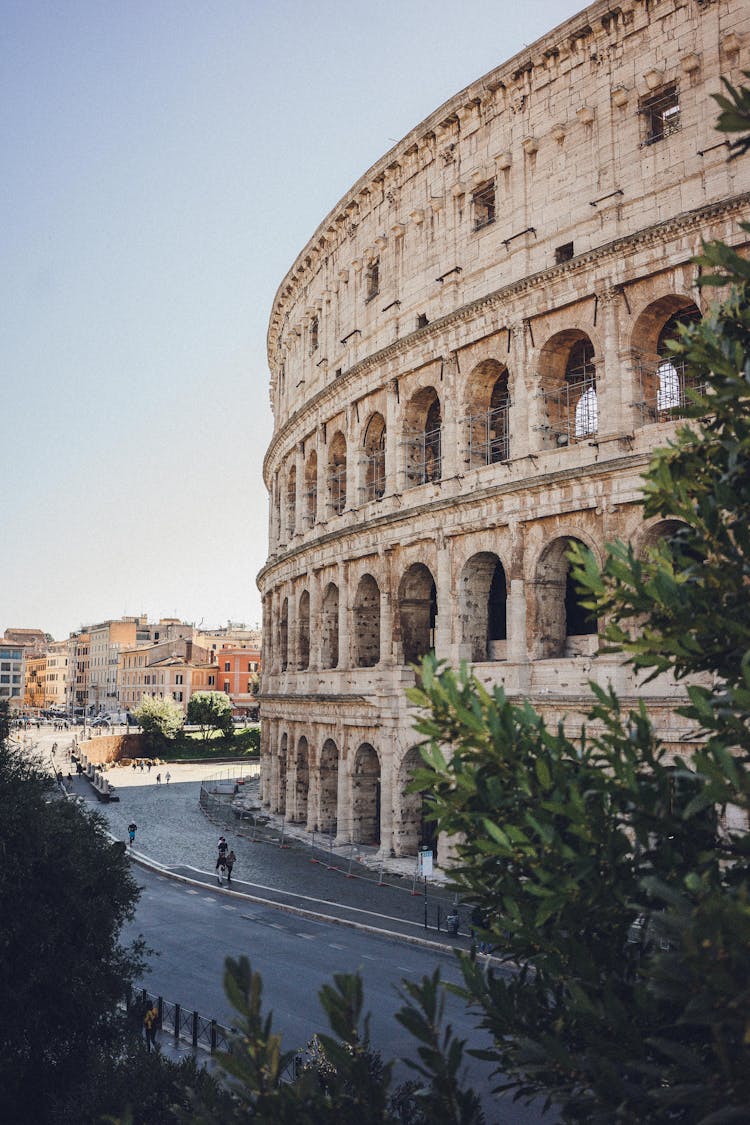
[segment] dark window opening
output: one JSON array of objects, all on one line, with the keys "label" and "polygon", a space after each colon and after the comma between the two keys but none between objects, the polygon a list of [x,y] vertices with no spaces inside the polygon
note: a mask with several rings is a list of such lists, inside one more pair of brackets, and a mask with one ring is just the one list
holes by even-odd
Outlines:
[{"label": "dark window opening", "polygon": [[566,577],[565,600],[566,636],[591,635],[597,633],[597,620],[595,615],[582,604],[569,569]]},{"label": "dark window opening", "polygon": [[560,246],[555,249],[555,264],[559,264],[571,260],[574,256],[574,246],[573,241]]},{"label": "dark window opening", "polygon": [[423,313],[417,314],[417,329],[425,328],[429,323],[427,316]]},{"label": "dark window opening", "polygon": [[643,101],[640,111],[645,121],[645,144],[649,145],[657,142],[667,137],[678,130],[680,126],[680,109],[676,84],[663,89],[657,93]]},{"label": "dark window opening", "polygon": [[496,213],[495,184],[493,180],[480,187],[473,193],[472,197],[474,224],[474,231],[479,230],[495,221]]},{"label": "dark window opening", "polygon": [[366,275],[366,301],[372,300],[379,292],[379,260],[374,260],[368,267]]},{"label": "dark window opening", "polygon": [[314,317],[311,322],[310,331],[310,349],[312,353],[317,350],[319,345],[319,321],[318,317]]}]

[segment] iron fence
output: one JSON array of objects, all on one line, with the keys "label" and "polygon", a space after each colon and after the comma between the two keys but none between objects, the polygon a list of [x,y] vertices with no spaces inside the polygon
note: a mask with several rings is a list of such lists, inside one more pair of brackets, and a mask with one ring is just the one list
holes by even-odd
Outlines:
[{"label": "iron fence", "polygon": [[145,988],[134,993],[130,989],[125,998],[126,1010],[138,1016],[156,1003],[158,1011],[158,1030],[174,1039],[175,1043],[182,1042],[189,1044],[195,1049],[204,1049],[213,1054],[217,1051],[228,1051],[234,1029],[225,1026],[210,1018],[201,1015],[198,1011],[150,993]]}]

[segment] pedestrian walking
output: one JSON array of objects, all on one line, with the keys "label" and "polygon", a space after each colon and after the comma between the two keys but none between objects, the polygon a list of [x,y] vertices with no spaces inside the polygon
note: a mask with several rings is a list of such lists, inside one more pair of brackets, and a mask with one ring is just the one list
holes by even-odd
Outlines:
[{"label": "pedestrian walking", "polygon": [[230,884],[233,867],[236,861],[236,856],[233,850],[230,850],[225,857],[225,866],[227,874],[227,883]]},{"label": "pedestrian walking", "polygon": [[171,777],[171,775],[168,770],[165,775],[165,780],[167,785],[169,784]]},{"label": "pedestrian walking", "polygon": [[132,770],[135,771],[137,767],[137,763],[134,761],[133,760],[132,766]]},{"label": "pedestrian walking", "polygon": [[161,784],[161,774],[157,773],[156,778],[156,782],[158,788]]},{"label": "pedestrian walking", "polygon": [[135,839],[135,835],[137,830],[137,826],[135,822],[131,822],[128,826],[128,833],[130,846],[132,847]]},{"label": "pedestrian walking", "polygon": [[152,1047],[157,1050],[156,1035],[158,1028],[158,1022],[159,1016],[157,1003],[154,1001],[146,1012],[143,1019],[147,1048],[150,1053]]},{"label": "pedestrian walking", "polygon": [[149,773],[151,772],[152,764],[151,760],[149,760],[147,764],[147,770]]},{"label": "pedestrian walking", "polygon": [[218,853],[215,870],[226,866],[226,858],[228,850],[228,845],[223,834],[219,839],[217,847]]}]

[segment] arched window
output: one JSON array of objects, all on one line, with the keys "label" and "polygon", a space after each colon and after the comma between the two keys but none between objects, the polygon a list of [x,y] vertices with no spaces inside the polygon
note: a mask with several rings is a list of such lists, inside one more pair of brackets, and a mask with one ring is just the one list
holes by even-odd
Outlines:
[{"label": "arched window", "polygon": [[481,552],[469,559],[462,571],[459,592],[459,617],[461,624],[462,643],[469,649],[468,658],[475,662],[506,659],[507,629],[506,615],[507,587],[505,572],[501,562],[494,553]]},{"label": "arched window", "polygon": [[287,520],[287,537],[290,538],[294,535],[296,519],[296,467],[294,464],[290,467],[287,479],[287,502],[286,506]]},{"label": "arched window", "polygon": [[342,432],[338,431],[335,435],[330,444],[328,460],[328,482],[329,506],[331,514],[341,514],[345,510],[347,497],[347,455],[346,440]]},{"label": "arched window", "polygon": [[320,624],[321,634],[321,665],[323,669],[337,668],[339,661],[339,594],[338,587],[333,583],[328,583],[322,600]]},{"label": "arched window", "polygon": [[537,638],[538,656],[542,658],[556,658],[590,654],[596,651],[596,644],[589,639],[597,634],[597,619],[583,604],[571,576],[567,553],[573,540],[561,537],[549,544],[539,560],[535,585],[537,594],[536,616],[537,620],[535,632]]},{"label": "arched window", "polygon": [[510,455],[510,438],[509,415],[510,403],[507,369],[497,361],[490,359],[479,364],[469,376],[468,408],[470,412],[467,419],[468,439],[468,462],[470,467],[476,468],[507,460]]},{"label": "arched window", "polygon": [[430,570],[422,563],[411,565],[403,576],[399,587],[398,602],[400,636],[402,641],[404,664],[416,663],[422,656],[434,650],[437,613],[437,599],[436,586]]},{"label": "arched window", "polygon": [[386,430],[385,421],[381,414],[377,413],[370,418],[365,431],[364,442],[364,449],[363,498],[364,502],[381,499],[385,492],[385,464]]},{"label": "arched window", "polygon": [[305,490],[305,519],[308,527],[312,527],[316,523],[317,513],[317,473],[318,467],[317,452],[313,449],[310,453],[305,464],[304,486]]},{"label": "arched window", "polygon": [[354,628],[355,664],[359,667],[372,667],[379,663],[380,657],[380,591],[377,583],[371,574],[362,575],[358,585],[353,608]]},{"label": "arched window", "polygon": [[281,665],[281,671],[286,671],[288,666],[288,599],[285,597],[282,604],[279,627],[279,649]]},{"label": "arched window", "polygon": [[352,843],[380,844],[381,797],[380,762],[375,750],[369,743],[362,743],[355,752],[352,782]]},{"label": "arched window", "polygon": [[405,411],[405,459],[406,487],[412,487],[440,480],[442,475],[441,430],[442,425],[440,401],[434,388],[428,387],[421,390],[412,398]]},{"label": "arched window", "polygon": [[338,749],[335,742],[331,739],[327,739],[321,749],[319,771],[319,811],[318,830],[335,835],[337,828],[338,775],[339,759]]},{"label": "arched window", "polygon": [[672,315],[661,330],[657,344],[657,354],[659,358],[657,369],[657,414],[660,418],[674,416],[676,412],[685,407],[689,400],[684,361],[673,355],[669,348],[669,343],[679,338],[680,327],[700,320],[700,314],[696,308],[683,310]]},{"label": "arched window", "polygon": [[566,446],[569,442],[582,439],[598,431],[598,404],[593,344],[586,334],[578,330],[567,330],[556,335],[543,346],[540,361],[541,389],[547,417],[546,429],[550,437],[550,441],[559,447]]},{"label": "arched window", "polygon": [[290,818],[298,822],[306,823],[309,789],[309,753],[307,737],[301,736],[298,743],[295,761],[295,773],[294,802]]},{"label": "arched window", "polygon": [[310,599],[308,590],[304,590],[299,599],[297,632],[298,640],[298,669],[307,670],[309,666],[310,648]]}]

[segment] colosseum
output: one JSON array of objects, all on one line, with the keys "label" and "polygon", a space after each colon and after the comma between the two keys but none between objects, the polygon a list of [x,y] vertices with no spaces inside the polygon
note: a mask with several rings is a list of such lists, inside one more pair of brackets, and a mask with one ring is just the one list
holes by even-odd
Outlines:
[{"label": "colosseum", "polygon": [[606,543],[620,536],[641,550],[674,525],[645,521],[638,497],[650,452],[673,436],[690,389],[686,375],[664,349],[679,323],[700,318],[706,296],[697,286],[700,240],[717,238],[739,247],[748,241],[737,224],[750,213],[750,160],[729,162],[726,141],[715,130],[720,75],[737,84],[750,66],[750,5],[741,0],[606,0],[592,5],[446,102],[373,165],[324,219],[278,288],[267,334],[275,428],[263,467],[270,500],[269,557],[258,578],[263,603],[262,800],[289,821],[401,857],[433,843],[419,797],[405,790],[418,755],[405,689],[414,682],[413,663],[429,650],[453,664],[468,660],[479,677],[575,729],[587,707],[589,680],[614,687],[624,700],[644,699],[664,739],[678,748],[687,738],[673,680],[639,685],[619,658],[599,651],[596,622],[578,604],[565,557],[569,539],[580,540],[602,561]]}]

